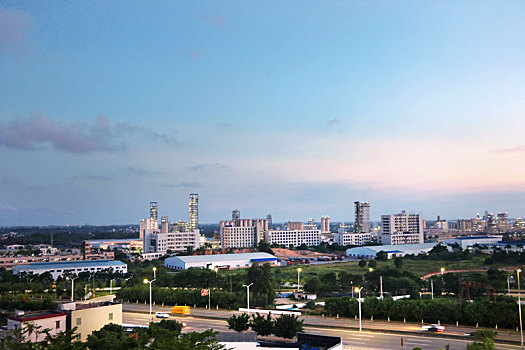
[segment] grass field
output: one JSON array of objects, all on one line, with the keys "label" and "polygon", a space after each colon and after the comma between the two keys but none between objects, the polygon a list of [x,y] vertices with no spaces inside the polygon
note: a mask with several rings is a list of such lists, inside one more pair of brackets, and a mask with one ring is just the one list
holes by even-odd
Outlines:
[{"label": "grass field", "polygon": [[[277,267],[273,267],[272,271],[274,278],[278,281],[296,283],[297,279],[297,268],[301,266],[301,280],[305,281],[311,276],[321,276],[329,272],[335,272],[336,274],[342,272],[364,275],[368,271],[368,267],[359,267],[357,260],[356,262],[343,262],[309,265],[310,264]],[[485,256],[476,256],[469,260],[454,261],[434,260],[419,260],[403,259],[403,265],[401,269],[411,272],[420,277],[433,272],[439,272],[442,266],[447,270],[471,270],[492,267],[501,267],[506,265],[497,264],[488,266],[484,264]],[[392,259],[387,261],[378,261],[377,269],[385,267],[396,268]],[[226,275],[232,274],[245,273],[243,270],[220,271]]]}]

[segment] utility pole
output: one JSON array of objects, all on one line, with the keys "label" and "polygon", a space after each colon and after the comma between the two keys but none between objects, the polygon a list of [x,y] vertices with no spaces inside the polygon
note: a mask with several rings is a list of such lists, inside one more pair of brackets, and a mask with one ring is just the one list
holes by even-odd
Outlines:
[{"label": "utility pole", "polygon": [[244,285],[242,286],[247,288],[247,303],[248,315],[250,311],[250,305],[249,301],[250,295],[249,290],[251,285],[252,287],[253,283],[248,284],[250,285]]},{"label": "utility pole", "polygon": [[382,276],[380,276],[380,299],[383,300],[383,285]]},{"label": "utility pole", "polygon": [[433,281],[431,278],[431,297],[433,301],[434,298],[434,292],[433,285]]}]

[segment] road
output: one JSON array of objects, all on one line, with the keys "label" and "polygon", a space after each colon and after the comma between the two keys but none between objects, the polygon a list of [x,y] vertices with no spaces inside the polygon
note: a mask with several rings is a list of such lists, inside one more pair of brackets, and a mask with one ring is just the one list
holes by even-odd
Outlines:
[{"label": "road", "polygon": [[[424,350],[435,350],[449,345],[451,350],[464,350],[469,342],[465,340],[423,336],[391,334],[367,331],[360,332],[351,330],[322,328],[313,326],[305,326],[305,331],[311,333],[336,336],[342,337],[344,349],[353,350],[389,350],[398,349],[409,350],[417,346],[421,347]],[[211,319],[189,316],[170,317],[187,324],[183,332],[199,331],[200,332],[211,328],[217,331],[228,331],[226,320]],[[152,321],[157,322],[161,320],[147,314],[131,312],[123,312],[123,323],[142,325],[146,325]],[[498,344],[496,349],[509,350],[519,349],[519,346]],[[403,338],[404,348],[401,347],[401,340]]]},{"label": "road", "polygon": [[[341,318],[313,316],[306,315],[301,317],[305,326],[318,327],[316,328],[332,327],[349,330],[358,329],[358,321],[353,319],[345,319]],[[363,328],[372,331],[380,332],[386,330],[416,332],[421,332],[421,324],[411,323],[363,320]],[[199,308],[192,308],[190,313],[194,316],[215,319],[220,318],[225,319],[229,317],[233,314],[240,314],[240,312],[234,311],[210,309],[210,310]],[[473,332],[477,328],[451,325],[446,325],[445,335],[462,336],[467,333]],[[509,330],[499,329],[497,338],[519,342],[520,338],[519,332]],[[126,311],[136,311],[143,312],[149,310],[149,306],[144,304],[123,303],[123,309]],[[156,305],[153,310],[159,311],[170,312],[170,308]]]}]

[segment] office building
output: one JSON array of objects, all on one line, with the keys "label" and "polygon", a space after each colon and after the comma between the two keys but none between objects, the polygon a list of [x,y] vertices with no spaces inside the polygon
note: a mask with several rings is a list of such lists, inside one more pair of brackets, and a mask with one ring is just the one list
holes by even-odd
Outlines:
[{"label": "office building", "polygon": [[456,245],[464,250],[470,248],[474,247],[476,245],[488,245],[495,244],[502,241],[503,237],[502,235],[494,235],[492,236],[471,236],[457,237],[449,239],[444,239],[443,244],[450,246]]},{"label": "office building", "polygon": [[505,233],[509,228],[508,215],[505,211],[504,213],[498,213],[497,216],[497,230],[502,233]]},{"label": "office building", "polygon": [[123,304],[105,300],[107,301],[95,301],[75,302],[60,304],[59,308],[63,312],[67,314],[67,329],[72,329],[76,327],[74,334],[81,341],[86,341],[88,336],[92,334],[93,331],[97,331],[111,323],[119,325],[122,325],[122,305]]},{"label": "office building", "polygon": [[327,217],[323,216],[321,218],[321,231],[323,234],[330,233],[330,218],[326,216]]},{"label": "office building", "polygon": [[370,204],[367,202],[363,202],[356,201],[354,204],[355,221],[354,226],[354,233],[366,233],[370,232]]},{"label": "office building", "polygon": [[409,214],[405,211],[403,211],[399,214],[389,215],[382,215],[381,220],[381,230],[379,236],[379,243],[383,245],[417,244],[420,244],[424,242],[423,229],[423,219],[421,214]]},{"label": "office building", "polygon": [[169,220],[167,216],[162,216],[161,221],[161,233],[168,233],[169,231]]},{"label": "office building", "polygon": [[273,229],[273,223],[272,216],[271,214],[267,214],[266,217],[267,222],[268,226],[268,229]]},{"label": "office building", "polygon": [[317,230],[317,225],[315,224],[315,220],[314,218],[310,218],[308,221],[308,222],[305,226],[304,224],[304,229],[311,230]]},{"label": "office building", "polygon": [[194,193],[193,193],[189,195],[189,231],[193,231],[198,229],[198,221],[199,223],[198,216],[198,194]]},{"label": "office building", "polygon": [[255,253],[225,254],[186,256],[178,256],[165,259],[165,266],[172,269],[183,270],[191,268],[224,269],[244,268],[249,267],[253,264],[263,264],[268,263],[274,265],[278,265],[279,259],[270,254],[261,252]]},{"label": "office building", "polygon": [[267,231],[265,240],[269,243],[287,247],[291,246],[296,247],[302,245],[311,246],[320,245],[322,236],[321,230],[314,229],[314,230],[305,229],[303,230],[271,230]]},{"label": "office building", "polygon": [[256,247],[261,241],[265,239],[265,232],[268,231],[268,222],[264,219],[239,219],[235,221],[220,221],[221,248],[233,248]]},{"label": "office building", "polygon": [[18,265],[13,267],[13,274],[18,275],[24,273],[38,275],[49,272],[55,281],[59,277],[63,277],[69,275],[77,275],[84,272],[93,273],[106,270],[110,270],[115,273],[119,273],[123,274],[127,273],[127,265],[120,261],[99,260],[85,261],[46,262],[42,263],[32,263],[25,265]]},{"label": "office building", "polygon": [[158,222],[158,203],[156,202],[150,202],[150,219]]},{"label": "office building", "polygon": [[192,230],[194,231],[182,232],[168,232],[164,233],[158,232],[147,233],[144,240],[144,253],[157,253],[158,257],[173,252],[178,252],[187,251],[188,247],[192,249],[198,249],[200,246],[200,230]]},{"label": "office building", "polygon": [[371,241],[372,236],[370,232],[366,233],[361,233],[347,232],[343,229],[339,229],[338,233],[334,233],[334,242],[341,246],[355,245],[358,246],[365,245]]},{"label": "office building", "polygon": [[232,221],[235,225],[239,226],[240,218],[240,211],[238,210],[233,210],[232,213]]}]

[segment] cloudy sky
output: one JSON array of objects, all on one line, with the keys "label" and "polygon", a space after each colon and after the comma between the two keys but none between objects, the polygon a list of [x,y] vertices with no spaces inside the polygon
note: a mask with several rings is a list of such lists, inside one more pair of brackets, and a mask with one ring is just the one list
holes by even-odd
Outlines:
[{"label": "cloudy sky", "polygon": [[327,214],[335,221],[353,219],[353,200],[371,201],[372,219],[404,209],[421,212],[427,220],[439,215],[449,218],[470,217],[481,211],[508,211],[510,217],[525,216],[525,3],[521,1],[244,1],[0,1],[0,225],[135,223],[148,214],[148,201],[159,201],[159,214],[174,220],[187,218],[188,193],[200,193],[200,222],[212,223],[230,217],[232,209],[240,209],[242,217],[262,217],[271,212],[275,221],[318,219]]}]

